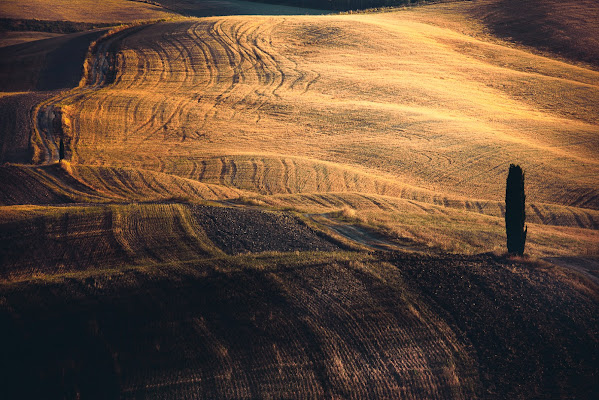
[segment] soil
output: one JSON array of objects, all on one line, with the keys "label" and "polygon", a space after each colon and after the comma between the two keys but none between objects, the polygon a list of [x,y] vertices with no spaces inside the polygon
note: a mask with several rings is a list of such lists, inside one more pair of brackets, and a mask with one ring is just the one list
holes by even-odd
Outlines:
[{"label": "soil", "polygon": [[400,256],[392,260],[409,284],[418,288],[439,313],[453,322],[476,350],[483,387],[483,398],[524,398],[567,398],[592,399],[597,390],[597,380],[593,378],[599,370],[599,338],[596,328],[599,324],[597,286],[589,283],[594,290],[587,293],[573,289],[572,283],[580,278],[570,273],[572,281],[557,278],[552,272],[534,265],[523,265],[495,256],[455,257],[443,259],[423,259],[404,258]]},{"label": "soil", "polygon": [[236,254],[248,252],[277,251],[285,252],[290,251],[330,251],[339,250],[339,247],[307,226],[297,217],[293,216],[288,213],[259,211],[254,209],[236,207],[232,208],[197,206],[194,210],[194,215],[209,237],[219,248],[229,254]]},{"label": "soil", "polygon": [[[29,92],[0,97],[0,163],[10,162],[15,163],[22,163],[29,162],[33,154],[30,144],[30,139],[33,128],[32,119],[32,109],[39,103],[55,95],[58,92]],[[3,183],[9,183],[9,181],[2,180]]]},{"label": "soil", "polygon": [[493,256],[459,257],[408,256],[395,253],[380,253],[368,261],[317,261],[253,259],[256,269],[234,259],[196,262],[180,268],[130,269],[104,275],[77,276],[0,285],[0,353],[5,398],[273,398],[529,399],[534,398],[593,399],[598,390],[599,340],[596,329],[599,323],[599,306],[596,289],[592,293],[558,279],[550,270],[516,264]]}]

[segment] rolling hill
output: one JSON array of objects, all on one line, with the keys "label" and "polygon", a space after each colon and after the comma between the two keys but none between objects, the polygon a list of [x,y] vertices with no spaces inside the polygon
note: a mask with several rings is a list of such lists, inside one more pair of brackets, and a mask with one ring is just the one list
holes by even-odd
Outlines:
[{"label": "rolling hill", "polygon": [[599,9],[593,0],[538,0],[528,1],[523,8],[521,2],[514,0],[497,0],[488,2],[481,7],[473,7],[467,12],[472,16],[483,21],[493,34],[514,40],[531,47],[561,55],[567,58],[592,64],[596,70],[599,66],[599,27],[597,23],[599,16]]},{"label": "rolling hill", "polygon": [[106,0],[99,2],[92,0],[71,0],[67,1],[55,0],[4,0],[0,7],[0,14],[3,18],[18,19],[32,19],[54,21],[88,22],[92,23],[105,22],[120,22],[124,23],[140,20],[157,19],[170,17],[174,14],[167,10],[150,2],[130,0]]},{"label": "rolling hill", "polygon": [[[158,172],[264,195],[355,192],[390,196],[439,205],[455,205],[464,210],[486,214],[500,218],[505,170],[514,161],[526,169],[531,216],[548,225],[574,217],[572,227],[593,229],[587,234],[575,235],[584,242],[582,253],[596,252],[597,168],[597,79],[599,73],[423,22],[419,9],[394,13],[306,17],[233,17],[165,22],[123,30],[104,39],[89,63],[87,84],[38,104],[31,149],[37,162],[57,162],[59,139],[62,135],[68,159],[80,165],[128,168]],[[503,239],[498,238],[481,251],[495,249]],[[571,232],[556,232],[564,239]],[[548,254],[534,248],[534,254]]]},{"label": "rolling hill", "polygon": [[[90,13],[96,5],[78,0],[45,12],[44,2],[29,0],[19,9],[14,2],[3,2],[2,13],[13,19],[95,23],[132,22],[118,27],[106,26],[0,48],[0,354],[1,398],[395,398],[419,399],[592,398],[597,391],[599,291],[599,161],[599,73],[593,66],[597,45],[587,39],[597,24],[577,25],[578,18],[594,11],[591,2],[559,2],[536,0],[534,9],[506,0],[446,3],[412,8],[329,15],[272,15],[298,12],[262,4],[249,8],[248,2],[159,2],[167,7],[127,0],[106,2],[102,12]],[[526,172],[528,259],[505,256],[504,206],[505,180],[509,163],[521,164]],[[203,15],[212,7],[255,10],[251,14],[198,18],[174,16],[174,12]]]}]

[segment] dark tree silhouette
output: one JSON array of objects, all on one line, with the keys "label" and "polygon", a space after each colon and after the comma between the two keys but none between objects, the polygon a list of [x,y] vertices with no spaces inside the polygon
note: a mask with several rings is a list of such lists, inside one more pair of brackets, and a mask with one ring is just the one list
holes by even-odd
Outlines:
[{"label": "dark tree silhouette", "polygon": [[60,138],[59,151],[59,161],[62,161],[65,157],[65,149],[64,142],[62,138]]},{"label": "dark tree silhouette", "polygon": [[519,255],[523,255],[527,233],[527,226],[525,229],[525,206],[524,179],[524,174],[520,166],[512,164],[510,165],[506,185],[506,196],[505,200],[506,208],[505,217],[508,253]]}]

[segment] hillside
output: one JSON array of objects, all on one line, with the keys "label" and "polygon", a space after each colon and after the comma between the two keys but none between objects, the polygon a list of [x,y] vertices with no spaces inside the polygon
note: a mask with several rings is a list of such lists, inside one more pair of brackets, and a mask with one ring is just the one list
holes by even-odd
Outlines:
[{"label": "hillside", "polygon": [[140,20],[157,19],[170,17],[174,14],[163,8],[147,2],[131,0],[104,0],[100,2],[93,0],[3,0],[0,6],[0,17],[14,19],[33,19],[51,21],[65,21],[99,23],[98,22],[122,23]]},{"label": "hillside", "polygon": [[[72,135],[78,141],[76,161],[87,164],[103,159],[112,166],[127,158],[129,165],[182,175],[191,173],[193,164],[212,155],[229,155],[235,159],[240,148],[251,148],[276,158],[286,154],[356,166],[392,176],[401,182],[436,191],[477,198],[501,199],[504,171],[500,166],[519,161],[526,166],[531,197],[541,201],[598,208],[592,175],[598,169],[592,149],[597,148],[597,80],[599,73],[460,35],[408,19],[409,13],[375,15],[279,18],[236,17],[156,24],[126,35],[119,43],[118,75],[113,84],[81,98],[59,100],[78,128]],[[102,138],[102,157],[93,149],[96,137]],[[167,155],[175,148],[186,153],[186,157]],[[546,188],[545,182],[563,181],[563,185]],[[583,165],[587,175],[574,174]],[[168,33],[168,40],[157,40]]]},{"label": "hillside", "polygon": [[[259,202],[311,212],[311,205],[291,195],[315,193],[361,193],[365,195],[387,196],[466,211],[454,216],[440,215],[458,252],[496,251],[502,244],[501,222],[505,172],[511,162],[522,164],[526,171],[530,222],[542,224],[530,238],[533,255],[597,254],[597,160],[598,72],[464,34],[454,29],[456,21],[439,12],[435,25],[430,22],[432,12],[424,8],[393,13],[308,17],[231,17],[181,20],[136,27],[113,35],[104,41],[87,68],[87,84],[39,104],[31,151],[36,162],[57,161],[59,137],[63,136],[67,158],[78,165],[129,168],[160,173],[240,190]],[[413,224],[430,226],[420,213],[407,226],[399,209],[379,207],[374,224],[401,237],[414,238]],[[487,235],[483,243],[457,237],[464,233],[457,221],[474,221]],[[362,221],[372,220],[367,211],[343,199],[320,213],[346,207],[355,209]],[[432,225],[434,231],[417,239],[442,248],[447,234],[435,240],[442,230]],[[497,218],[483,222],[474,213]],[[76,179],[85,182],[88,178],[80,173]],[[272,195],[287,195],[282,201]]]},{"label": "hillside", "polygon": [[493,399],[542,397],[591,399],[597,388],[595,379],[599,342],[594,329],[598,322],[597,287],[588,287],[556,271],[517,265],[492,257],[361,256],[343,253],[296,254],[268,254],[171,263],[150,268],[121,268],[103,273],[87,273],[2,285],[0,316],[3,328],[0,355],[11,362],[11,369],[3,371],[9,398],[77,398],[171,398],[194,397],[219,398],[262,398],[269,397],[320,398]]},{"label": "hillside", "polygon": [[[447,3],[399,10],[331,15],[272,15],[297,13],[298,9],[243,2],[160,1],[171,11],[202,16],[218,7],[223,13],[263,14],[174,19],[167,9],[143,2],[112,0],[95,14],[96,3],[76,0],[45,13],[44,1],[3,2],[12,22],[68,30],[57,36],[0,48],[0,320],[1,398],[222,398],[593,399],[598,390],[599,242],[599,72],[586,64],[568,62],[554,54],[591,63],[584,34],[545,47],[542,36],[557,38],[557,16],[548,0],[534,12],[519,7],[526,31],[516,29],[516,6],[507,0]],[[510,163],[521,164],[526,174],[527,258],[505,256],[505,180]],[[559,21],[572,29],[583,10],[566,1]],[[563,53],[576,38],[588,52]],[[103,25],[118,21],[137,22],[115,28]],[[500,27],[514,33],[509,42]]]},{"label": "hillside", "polygon": [[467,13],[483,21],[492,33],[501,37],[511,39],[528,46],[561,55],[572,60],[589,63],[599,69],[599,9],[595,0],[536,0],[528,1],[524,4],[517,0],[492,0],[480,5],[471,6]]}]

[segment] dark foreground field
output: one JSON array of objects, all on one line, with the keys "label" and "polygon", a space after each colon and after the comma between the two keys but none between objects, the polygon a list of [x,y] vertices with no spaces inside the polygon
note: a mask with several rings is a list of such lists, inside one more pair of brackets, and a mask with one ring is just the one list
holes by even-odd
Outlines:
[{"label": "dark foreground field", "polygon": [[552,398],[591,399],[598,392],[599,310],[596,287],[576,275],[537,265],[518,264],[496,256],[412,256],[395,253],[303,252],[231,256],[145,268],[135,267],[100,273],[80,273],[22,282],[3,283],[0,289],[0,313],[3,398],[360,398],[463,399]]},{"label": "dark foreground field", "polygon": [[[135,1],[103,0],[97,13],[72,0],[50,8],[50,0],[2,0],[12,27],[22,23],[53,27],[107,26],[118,21],[148,21],[112,30],[81,32],[0,48],[0,399],[282,399],[596,399],[599,392],[599,296],[597,258],[599,250],[599,162],[599,98],[595,6],[594,0],[488,0],[446,3],[378,13],[306,16],[271,16],[275,14],[322,14],[323,10],[309,10],[232,0],[159,0],[168,10]],[[505,173],[512,162],[526,169],[528,239],[526,260],[498,256],[505,251],[504,213]],[[174,17],[172,11],[195,16],[212,15],[215,8],[221,13],[270,14],[205,18]],[[542,54],[556,54],[585,64],[574,65]],[[313,1],[289,3],[308,7]]]}]

